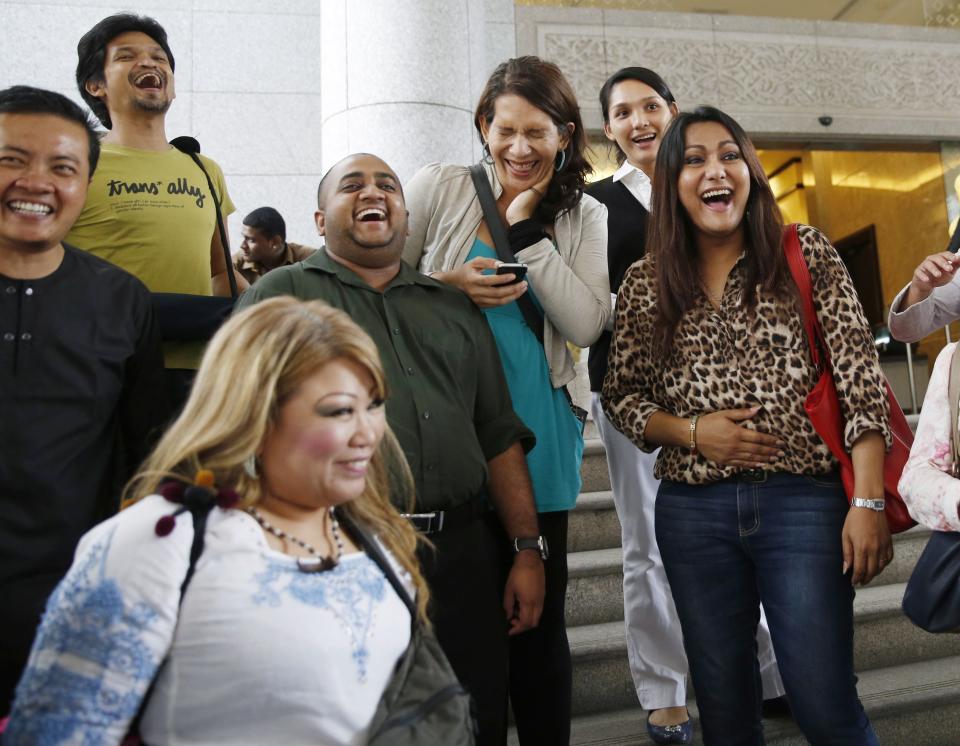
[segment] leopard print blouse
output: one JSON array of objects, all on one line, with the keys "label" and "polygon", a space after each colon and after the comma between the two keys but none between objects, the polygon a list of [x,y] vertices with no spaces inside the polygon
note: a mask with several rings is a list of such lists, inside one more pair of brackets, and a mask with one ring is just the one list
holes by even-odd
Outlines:
[{"label": "leopard print blouse", "polygon": [[[779,436],[786,444],[784,456],[769,466],[771,470],[820,475],[838,468],[834,457],[815,431],[803,407],[805,397],[817,381],[799,308],[758,287],[757,304],[751,313],[742,302],[744,271],[742,256],[729,275],[718,312],[702,293],[678,325],[672,353],[665,361],[652,354],[652,335],[656,317],[657,284],[653,257],[648,255],[629,268],[618,294],[615,328],[602,395],[604,409],[612,423],[643,450],[650,452],[657,447],[643,439],[649,416],[660,410],[683,418],[719,410],[763,406],[746,425]],[[829,350],[845,426],[847,448],[866,431],[881,431],[889,447],[888,409],[883,377],[871,334],[851,280],[836,250],[818,229],[801,225],[798,234],[811,276],[815,306]],[[721,465],[680,447],[663,446],[654,471],[657,478],[703,485],[734,475],[739,467]]]}]

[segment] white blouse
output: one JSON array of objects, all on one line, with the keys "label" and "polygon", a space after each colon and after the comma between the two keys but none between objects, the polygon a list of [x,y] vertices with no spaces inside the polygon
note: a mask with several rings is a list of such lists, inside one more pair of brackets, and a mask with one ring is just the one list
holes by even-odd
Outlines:
[{"label": "white blouse", "polygon": [[952,356],[957,344],[953,343],[944,347],[937,358],[922,407],[915,439],[899,483],[899,491],[912,517],[920,524],[939,531],[960,531],[960,480],[952,476],[951,429],[948,387]]},{"label": "white blouse", "polygon": [[[52,596],[17,695],[4,744],[117,744],[123,739],[152,681],[157,678],[139,728],[144,741],[151,746],[209,744],[363,744],[380,697],[409,641],[411,620],[406,608],[376,564],[361,552],[346,555],[335,569],[321,573],[299,572],[295,559],[270,548],[258,524],[243,511],[214,509],[208,519],[204,551],[180,606],[180,586],[186,572],[193,528],[189,513],[178,516],[176,529],[167,537],[155,536],[156,520],[177,507],[158,496],[150,496],[90,531],[80,542],[72,568]],[[409,577],[393,564],[409,586]]]}]

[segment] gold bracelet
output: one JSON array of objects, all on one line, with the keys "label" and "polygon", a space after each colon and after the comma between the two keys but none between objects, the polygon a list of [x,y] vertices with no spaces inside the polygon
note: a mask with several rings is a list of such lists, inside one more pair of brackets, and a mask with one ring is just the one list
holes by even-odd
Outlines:
[{"label": "gold bracelet", "polygon": [[691,416],[689,428],[689,450],[691,454],[696,455],[698,451],[696,437],[696,429],[700,414]]}]

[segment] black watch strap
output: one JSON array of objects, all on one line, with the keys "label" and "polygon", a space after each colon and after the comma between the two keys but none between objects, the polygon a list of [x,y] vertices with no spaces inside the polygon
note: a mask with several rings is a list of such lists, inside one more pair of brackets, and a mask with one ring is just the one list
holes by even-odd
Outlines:
[{"label": "black watch strap", "polygon": [[549,549],[547,543],[546,538],[542,536],[534,537],[518,537],[514,539],[513,544],[514,553],[518,553],[525,550],[535,550],[539,552],[542,560],[547,560],[549,556]]}]

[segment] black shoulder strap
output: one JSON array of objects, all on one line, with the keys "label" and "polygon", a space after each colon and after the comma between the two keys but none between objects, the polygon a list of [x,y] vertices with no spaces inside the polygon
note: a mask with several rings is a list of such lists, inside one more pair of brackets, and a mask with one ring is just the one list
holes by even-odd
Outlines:
[{"label": "black shoulder strap", "polygon": [[384,555],[376,541],[368,532],[343,511],[336,510],[338,522],[346,528],[366,553],[379,567],[394,590],[410,612],[412,626],[416,626],[418,618],[416,603],[402,583],[390,562]]},{"label": "black shoulder strap", "polygon": [[[193,522],[194,532],[190,551],[187,571],[180,587],[179,606],[182,606],[185,592],[193,576],[198,561],[204,549],[207,519],[213,507],[212,503],[190,511]],[[129,735],[138,735],[140,723],[148,703],[154,691],[160,669],[166,660],[166,656],[160,661],[156,672],[140,703],[137,713],[131,722]]]},{"label": "black shoulder strap", "polygon": [[184,594],[193,576],[198,561],[204,549],[205,543],[205,534],[208,517],[213,505],[205,505],[190,511],[193,521],[194,533],[190,550],[188,568],[180,588],[180,604],[182,605]]},{"label": "black shoulder strap", "polygon": [[198,155],[200,148],[198,141],[192,137],[182,136],[173,139],[170,144],[191,158],[204,174],[214,204],[217,226],[225,258],[227,275],[233,299],[238,296],[238,290],[226,232],[223,221],[219,199],[210,176]]},{"label": "black shoulder strap", "polygon": [[[495,200],[485,170],[481,164],[475,164],[469,168],[483,212],[485,221],[495,245],[495,249],[500,260],[506,263],[516,263],[516,257],[510,249],[507,231],[497,210]],[[516,300],[525,321],[542,345],[544,341],[544,322],[542,314],[535,308],[529,296],[526,293]]]}]

